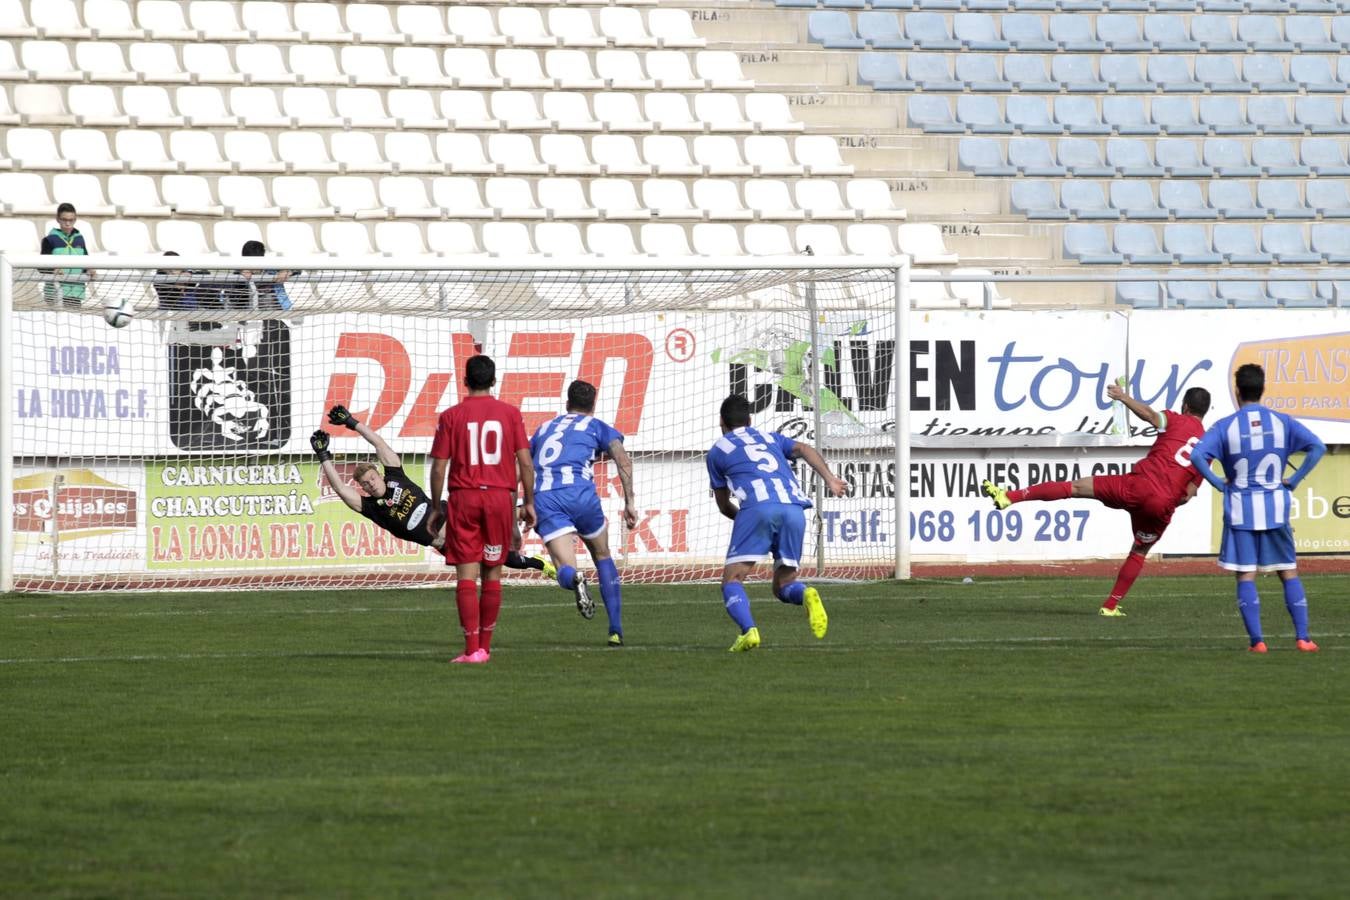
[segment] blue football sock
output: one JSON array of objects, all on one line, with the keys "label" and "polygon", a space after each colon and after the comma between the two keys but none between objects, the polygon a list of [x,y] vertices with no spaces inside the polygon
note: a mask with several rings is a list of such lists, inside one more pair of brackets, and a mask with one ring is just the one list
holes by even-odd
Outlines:
[{"label": "blue football sock", "polygon": [[601,594],[609,622],[609,632],[622,635],[621,616],[621,586],[618,570],[612,558],[595,560]]},{"label": "blue football sock", "polygon": [[1287,609],[1293,621],[1297,639],[1305,641],[1309,639],[1307,601],[1300,579],[1296,577],[1283,582],[1284,597]]},{"label": "blue football sock", "polygon": [[750,610],[748,597],[742,584],[738,582],[723,583],[722,589],[724,604],[728,614],[740,628],[742,634],[755,626]]},{"label": "blue football sock", "polygon": [[781,592],[776,592],[776,596],[783,602],[795,605],[802,605],[806,586],[803,582],[794,580],[782,588]]},{"label": "blue football sock", "polygon": [[1237,598],[1238,608],[1249,636],[1250,642],[1253,646],[1262,640],[1262,633],[1260,617],[1260,602],[1255,581],[1237,581]]},{"label": "blue football sock", "polygon": [[564,565],[557,568],[557,581],[560,587],[565,590],[574,590],[576,583],[576,569],[572,566],[568,566]]}]

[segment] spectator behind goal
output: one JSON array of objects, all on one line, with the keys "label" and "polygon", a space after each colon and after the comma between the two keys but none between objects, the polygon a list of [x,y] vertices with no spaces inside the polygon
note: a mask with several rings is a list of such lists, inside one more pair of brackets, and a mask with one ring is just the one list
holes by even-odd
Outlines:
[{"label": "spectator behind goal", "polygon": [[[76,227],[77,213],[74,205],[63,201],[56,210],[57,227],[52,229],[41,241],[40,250],[41,255],[76,256],[86,256],[88,252],[84,237]],[[63,305],[78,308],[86,297],[86,280],[93,275],[92,271],[76,268],[54,270],[54,274],[59,281],[46,284],[44,295],[49,302],[55,302],[59,296]],[[62,279],[83,276],[85,280],[67,282]]]}]

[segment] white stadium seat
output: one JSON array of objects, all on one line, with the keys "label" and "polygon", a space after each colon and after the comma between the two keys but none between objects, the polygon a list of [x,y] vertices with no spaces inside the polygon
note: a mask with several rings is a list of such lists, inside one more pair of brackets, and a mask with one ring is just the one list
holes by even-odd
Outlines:
[{"label": "white stadium seat", "polygon": [[806,213],[807,217],[813,220],[830,220],[851,221],[858,218],[855,210],[845,203],[838,186],[835,182],[821,179],[807,179],[796,182],[795,189],[797,203]]},{"label": "white stadium seat", "polygon": [[732,133],[742,133],[755,131],[755,124],[746,118],[737,95],[727,93],[705,92],[694,96],[694,107],[699,119],[713,132]]},{"label": "white stadium seat", "polygon": [[448,48],[442,51],[444,69],[450,80],[455,86],[463,88],[500,88],[504,86],[504,80],[494,73],[487,51],[479,48]]},{"label": "white stadium seat", "polygon": [[425,255],[429,252],[420,225],[411,222],[378,222],[374,229],[374,239],[376,251],[387,256]]},{"label": "white stadium seat", "polygon": [[46,37],[70,40],[90,37],[90,29],[80,19],[80,6],[85,5],[71,0],[40,0],[29,5],[32,24],[43,32]]},{"label": "white stadium seat", "polygon": [[[419,43],[428,44],[452,43],[454,39],[447,33],[444,14],[441,7],[428,4],[405,4],[395,6],[395,18],[398,29],[402,34],[416,35]],[[380,235],[377,227],[377,241]]]},{"label": "white stadium seat", "polygon": [[286,222],[270,222],[266,227],[266,238],[264,242],[271,253],[293,256],[314,256],[322,254],[314,228],[307,222]]},{"label": "white stadium seat", "polygon": [[329,85],[350,83],[350,79],[339,66],[335,48],[323,45],[296,44],[288,48],[287,57],[287,66],[291,72],[298,76],[301,83]]},{"label": "white stadium seat", "polygon": [[598,209],[602,218],[613,219],[647,219],[651,217],[651,211],[638,200],[632,181],[627,179],[601,177],[590,181],[590,198],[593,206]]},{"label": "white stadium seat", "polygon": [[331,156],[323,136],[319,132],[295,130],[282,132],[277,139],[278,158],[287,165],[289,171],[320,173],[337,173],[340,167]]},{"label": "white stadium seat", "polygon": [[131,170],[142,172],[170,172],[179,170],[178,164],[167,154],[162,136],[158,132],[134,130],[121,130],[114,135],[114,146],[117,157],[125,161]]},{"label": "white stadium seat", "polygon": [[555,80],[559,88],[569,90],[600,89],[606,86],[605,81],[597,76],[592,70],[590,56],[584,51],[576,49],[552,49],[545,52],[544,61],[544,68],[549,78]]},{"label": "white stadium seat", "polygon": [[[430,174],[444,172],[447,166],[437,158],[429,138],[426,134],[411,132],[392,132],[384,136],[384,156],[397,172]],[[464,135],[476,141],[477,137],[473,135]],[[481,144],[477,154],[481,157]]]},{"label": "white stadium seat", "polygon": [[477,91],[455,90],[440,91],[440,103],[443,116],[451,123],[451,127],[457,130],[474,129],[496,130],[502,125],[497,119],[488,114],[484,95]]},{"label": "white stadium seat", "polygon": [[404,43],[407,37],[399,31],[387,6],[369,3],[348,3],[346,7],[346,25],[356,40],[362,43]]},{"label": "white stadium seat", "polygon": [[336,114],[350,127],[364,129],[392,129],[397,127],[397,120],[385,111],[382,92],[366,87],[360,88],[340,88],[335,92]]},{"label": "white stadium seat", "polygon": [[136,4],[137,23],[157,40],[172,41],[195,41],[201,39],[201,34],[191,27],[184,16],[186,5],[173,0],[139,0]]},{"label": "white stadium seat", "polygon": [[489,159],[502,167],[503,171],[519,174],[546,174],[549,168],[537,158],[532,136],[509,134],[490,134],[487,139],[487,151]]},{"label": "white stadium seat", "polygon": [[[33,173],[0,172],[0,212],[7,216],[50,216],[56,205],[49,193],[45,179],[40,175]],[[32,252],[32,248],[27,248],[26,252]],[[0,249],[6,249],[0,244]]]},{"label": "white stadium seat", "polygon": [[957,262],[957,255],[947,250],[938,225],[926,223],[906,223],[898,226],[896,233],[897,246],[900,252],[910,255],[915,264],[951,264]]},{"label": "white stadium seat", "polygon": [[134,22],[129,3],[125,0],[100,0],[100,2],[84,4],[84,19],[87,26],[103,40],[139,40],[147,38],[148,34]]},{"label": "white stadium seat", "polygon": [[594,95],[594,106],[596,118],[610,131],[635,133],[654,131],[654,125],[639,108],[637,96],[626,92],[607,92]]},{"label": "white stadium seat", "polygon": [[490,254],[507,259],[516,259],[536,253],[527,224],[517,222],[487,222],[482,227],[482,244],[485,251]]},{"label": "white stadium seat", "polygon": [[575,48],[602,48],[607,46],[607,40],[597,33],[594,18],[590,9],[567,8],[554,6],[548,10],[548,27],[550,32],[560,38],[563,46]]},{"label": "white stadium seat", "polygon": [[514,89],[551,89],[559,86],[554,78],[545,74],[541,66],[540,55],[533,49],[505,48],[494,52],[494,69],[503,80],[506,87]]},{"label": "white stadium seat", "polygon": [[845,243],[851,253],[856,255],[882,257],[894,257],[897,251],[891,226],[880,224],[855,224],[848,225],[845,234]]},{"label": "white stadium seat", "polygon": [[748,176],[754,174],[754,168],[742,159],[742,152],[736,138],[728,135],[701,135],[694,138],[692,143],[694,158],[705,170],[705,174],[716,176]]},{"label": "white stadium seat", "polygon": [[[84,42],[75,45],[75,64],[82,72],[86,73],[91,81],[111,83],[123,83],[137,81],[137,74],[128,67],[120,44],[109,42]],[[0,57],[4,56],[7,45],[0,45]],[[0,61],[0,71],[5,65]]]},{"label": "white stadium seat", "polygon": [[230,56],[230,50],[225,45],[202,43],[194,46],[191,52],[184,55],[184,68],[190,79],[221,84],[242,84],[245,78],[235,68]]},{"label": "white stadium seat", "polygon": [[[280,173],[285,171],[285,163],[277,156],[269,136],[261,131],[231,131],[223,134],[225,164],[227,168],[235,168],[239,171],[257,173]],[[210,164],[213,168],[220,155],[215,148],[214,138],[209,135],[200,135],[211,139],[195,149],[200,153],[201,163]],[[201,133],[181,133],[195,138]],[[206,155],[206,150],[214,154],[210,159]]]},{"label": "white stadium seat", "polygon": [[640,241],[643,251],[648,255],[666,258],[681,258],[693,256],[694,253],[689,244],[689,238],[684,226],[667,223],[645,223],[640,226]]},{"label": "white stadium seat", "polygon": [[473,226],[463,222],[432,222],[427,225],[427,242],[430,252],[451,257],[485,258],[487,254],[474,230]]},{"label": "white stadium seat", "polygon": [[653,50],[646,53],[644,57],[645,68],[649,78],[653,79],[661,90],[702,90],[711,87],[705,80],[695,75],[691,67],[689,55],[683,51],[671,50]]},{"label": "white stadium seat", "polygon": [[31,220],[7,218],[0,218],[0,250],[12,253],[24,254],[36,252],[39,247],[40,239],[37,231],[37,227]]},{"label": "white stadium seat", "polygon": [[317,87],[288,87],[282,89],[282,107],[285,113],[294,123],[293,127],[306,128],[329,128],[344,127],[345,123],[341,117],[337,115],[332,107],[328,91]]},{"label": "white stadium seat", "polygon": [[[58,84],[16,84],[11,89],[14,110],[30,125],[75,125],[76,120],[66,101],[66,96]],[[129,92],[135,87],[127,87]]]},{"label": "white stadium seat", "polygon": [[450,124],[437,108],[435,95],[427,90],[411,89],[396,89],[386,92],[385,97],[390,115],[400,122],[404,128],[433,129],[437,130],[447,128]]},{"label": "white stadium seat", "polygon": [[268,87],[245,86],[229,88],[230,107],[241,120],[247,120],[251,127],[292,128],[296,125],[291,116],[283,114],[278,105],[277,91]]},{"label": "white stadium seat", "polygon": [[[133,119],[119,111],[119,104],[113,88],[107,85],[75,84],[67,89],[70,113],[75,116],[79,123],[89,127],[109,128],[130,125]],[[139,85],[128,85],[123,90],[123,96],[130,92],[144,89]],[[19,90],[28,86],[18,86]]]},{"label": "white stadium seat", "polygon": [[735,52],[725,50],[711,51],[703,50],[695,54],[695,70],[697,77],[704,80],[710,88],[728,90],[754,87],[754,82],[744,77],[738,56]]},{"label": "white stadium seat", "polygon": [[851,175],[854,171],[854,167],[843,162],[839,152],[837,141],[834,137],[823,135],[803,135],[795,137],[794,146],[796,160],[805,167],[809,175]]},{"label": "white stadium seat", "polygon": [[656,38],[659,45],[668,48],[700,48],[706,46],[706,40],[694,32],[689,10],[683,9],[658,9],[647,11],[647,31]]},{"label": "white stadium seat", "polygon": [[161,184],[164,203],[172,207],[179,215],[207,217],[218,217],[225,215],[225,209],[215,198],[210,187],[205,178],[199,175],[164,175]]},{"label": "white stadium seat", "polygon": [[555,218],[564,220],[595,219],[600,214],[587,200],[577,179],[566,177],[541,178],[537,183],[536,188],[540,205],[551,212]]},{"label": "white stadium seat", "polygon": [[258,41],[286,43],[301,41],[302,36],[294,26],[290,14],[291,4],[269,0],[246,0],[241,5],[241,21],[245,29],[255,33]]},{"label": "white stadium seat", "polygon": [[799,176],[804,174],[803,167],[794,160],[786,138],[776,135],[750,135],[745,138],[744,145],[746,159],[759,175],[782,176]]},{"label": "white stadium seat", "polygon": [[643,157],[657,175],[704,175],[704,167],[690,159],[688,142],[684,137],[676,135],[647,135],[642,138],[642,151]]},{"label": "white stadium seat", "polygon": [[367,226],[356,222],[325,222],[320,227],[320,243],[325,252],[346,259],[359,259],[372,255],[373,251]]},{"label": "white stadium seat", "polygon": [[186,124],[185,118],[176,112],[165,88],[159,86],[143,85],[134,85],[123,88],[121,95],[124,112],[135,127],[148,128],[181,127]]},{"label": "white stadium seat", "polygon": [[551,123],[541,116],[533,94],[525,91],[493,91],[490,96],[490,107],[492,115],[509,129],[535,131],[549,129]]},{"label": "white stadium seat", "polygon": [[386,176],[379,179],[378,192],[380,202],[389,212],[393,218],[441,218],[442,208],[432,204],[428,197],[425,179],[411,176]]},{"label": "white stadium seat", "polygon": [[212,241],[216,253],[229,256],[240,255],[245,242],[255,240],[261,242],[264,236],[260,224],[252,222],[225,220],[213,223],[211,227]]},{"label": "white stadium seat", "polygon": [[334,160],[343,171],[350,173],[385,174],[393,171],[393,165],[385,160],[374,134],[368,131],[334,132],[329,140]]},{"label": "white stadium seat", "polygon": [[546,211],[536,203],[529,182],[522,178],[506,177],[495,177],[486,179],[484,186],[485,197],[487,206],[498,211],[503,218],[523,218],[542,219],[546,217]]},{"label": "white stadium seat", "polygon": [[191,74],[180,65],[177,47],[171,44],[150,42],[138,42],[130,45],[129,54],[131,69],[142,74],[144,82],[184,84],[191,82]]},{"label": "white stadium seat", "polygon": [[744,251],[737,229],[734,225],[719,222],[705,223],[695,223],[690,231],[694,253],[701,256],[710,256],[743,255]]},{"label": "white stadium seat", "polygon": [[612,40],[616,46],[627,47],[656,47],[659,42],[648,32],[640,10],[626,7],[612,7],[606,6],[599,10],[599,32]]},{"label": "white stadium seat", "polygon": [[122,171],[125,167],[125,162],[113,154],[104,131],[89,129],[65,129],[60,134],[60,144],[63,156],[72,162],[76,171],[93,172],[109,172]]},{"label": "white stadium seat", "polygon": [[250,39],[249,31],[241,25],[238,15],[240,4],[226,0],[196,0],[188,5],[189,25],[200,32],[206,41],[241,41]]},{"label": "white stadium seat", "polygon": [[499,171],[500,166],[486,155],[481,138],[474,134],[448,132],[436,135],[436,149],[437,155],[444,166],[448,167],[449,171],[461,174],[492,174]]},{"label": "white stadium seat", "polygon": [[746,118],[759,124],[762,130],[793,131],[804,131],[804,123],[794,120],[785,96],[781,94],[751,93],[744,96]]},{"label": "white stadium seat", "polygon": [[702,132],[704,128],[703,123],[693,115],[690,109],[687,96],[679,93],[656,92],[645,94],[643,105],[647,118],[662,132]]},{"label": "white stadium seat", "polygon": [[151,239],[148,225],[142,221],[114,219],[103,223],[99,230],[99,242],[105,251],[118,255],[144,255],[154,251],[155,247]]},{"label": "white stadium seat", "polygon": [[19,59],[25,69],[30,71],[36,80],[44,82],[73,81],[84,81],[83,72],[72,60],[66,44],[56,41],[37,40],[23,42],[20,47]]},{"label": "white stadium seat", "polygon": [[652,173],[652,166],[640,159],[634,138],[627,135],[602,134],[594,136],[591,140],[592,156],[605,174],[612,175],[647,175]]},{"label": "white stadium seat", "polygon": [[453,176],[436,177],[432,183],[432,201],[452,218],[492,218],[494,213],[492,208],[483,202],[478,181],[474,178]]},{"label": "white stadium seat", "polygon": [[24,0],[0,0],[0,37],[9,38],[29,38],[37,36],[37,29],[29,22],[28,11],[29,3]]},{"label": "white stadium seat", "polygon": [[375,185],[370,178],[364,176],[342,175],[328,178],[326,188],[326,193],[329,204],[336,208],[338,216],[361,218],[387,218],[387,211],[376,194]]},{"label": "white stadium seat", "polygon": [[[228,160],[223,157],[215,135],[208,131],[189,131],[185,130],[169,133],[169,151],[172,158],[181,164],[186,171],[205,172],[229,172],[235,160],[242,162],[235,153],[229,153]],[[247,138],[267,145],[266,135],[256,132],[227,132],[224,139],[227,150],[231,148],[231,140],[242,142]]]},{"label": "white stadium seat", "polygon": [[795,246],[798,253],[805,253],[809,249],[814,256],[835,257],[847,255],[839,228],[833,224],[815,223],[805,223],[797,226],[794,233]]},{"label": "white stadium seat", "polygon": [[392,57],[393,73],[406,80],[407,85],[430,87],[445,87],[454,85],[453,79],[447,76],[441,68],[440,53],[429,47],[398,47],[393,50]]},{"label": "white stadium seat", "polygon": [[[72,202],[79,211],[81,216],[96,217],[117,215],[117,209],[105,198],[102,184],[98,176],[81,173],[63,173],[53,176],[53,195],[64,202]],[[149,182],[150,196],[157,198],[152,179],[148,176],[137,176]]]},{"label": "white stadium seat", "polygon": [[549,172],[560,175],[601,175],[601,167],[592,161],[585,142],[581,136],[573,134],[542,134],[539,139],[539,154],[541,162],[548,167]]},{"label": "white stadium seat", "polygon": [[715,220],[724,220],[747,221],[754,218],[754,213],[742,202],[736,181],[721,179],[698,179],[692,185],[693,201],[695,205],[708,211],[709,216]]},{"label": "white stadium seat", "polygon": [[392,71],[384,48],[376,46],[349,46],[340,48],[339,55],[341,72],[347,77],[363,87],[400,87],[403,79]]},{"label": "white stadium seat", "polygon": [[654,217],[664,219],[699,219],[703,217],[703,210],[692,205],[685,183],[675,179],[663,179],[656,178],[644,180],[642,184],[642,197],[644,205],[650,209]]},{"label": "white stadium seat", "polygon": [[496,27],[490,11],[482,7],[456,5],[446,5],[447,27],[448,33],[458,36],[465,44],[488,46],[501,46],[505,44],[505,40]]},{"label": "white stadium seat", "polygon": [[218,191],[228,214],[233,217],[262,218],[279,218],[281,214],[280,208],[273,204],[268,194],[268,182],[263,178],[251,175],[230,175],[219,178]]},{"label": "white stadium seat", "polygon": [[542,112],[544,117],[555,124],[559,131],[581,131],[592,132],[602,130],[602,125],[592,113],[586,95],[581,93],[565,91],[555,91],[544,94],[542,101]]},{"label": "white stadium seat", "polygon": [[616,223],[595,223],[586,226],[586,242],[592,254],[604,257],[631,257],[641,254],[635,243],[631,225]]},{"label": "white stadium seat", "polygon": [[756,178],[747,180],[742,185],[746,206],[755,212],[757,218],[800,221],[805,218],[805,214],[793,201],[786,182],[776,179]]},{"label": "white stadium seat", "polygon": [[745,226],[743,236],[746,252],[755,256],[789,256],[795,253],[790,233],[787,226],[781,224],[755,223]]},{"label": "white stadium seat", "polygon": [[239,44],[234,47],[235,63],[238,70],[249,74],[249,83],[255,85],[292,85],[299,83],[299,76],[291,70],[282,53],[281,47],[271,44]]},{"label": "white stadium seat", "polygon": [[531,7],[514,7],[502,6],[497,11],[497,27],[506,40],[507,44],[514,47],[555,47],[560,45],[560,39],[547,28],[539,11]]},{"label": "white stadium seat", "polygon": [[305,42],[350,42],[353,38],[352,34],[342,25],[336,5],[322,2],[300,2],[293,4],[292,10],[296,29],[300,31]]},{"label": "white stadium seat", "polygon": [[7,153],[17,170],[32,171],[61,171],[70,169],[71,165],[58,148],[53,133],[47,129],[31,128],[13,128],[5,133]]},{"label": "white stadium seat", "polygon": [[889,188],[882,179],[850,179],[845,186],[847,205],[865,219],[905,219],[905,210],[894,207]]},{"label": "white stadium seat", "polygon": [[644,71],[638,54],[632,50],[616,49],[598,50],[595,59],[595,69],[598,76],[607,82],[610,88],[616,90],[648,90],[656,88],[656,83]]},{"label": "white stadium seat", "polygon": [[[540,253],[556,257],[574,257],[588,255],[588,250],[583,242],[580,228],[576,224],[569,222],[544,222],[535,226],[533,230],[534,241]],[[567,283],[564,288],[569,291],[581,291],[582,285]],[[564,284],[559,284],[559,293],[563,292]]]},{"label": "white stadium seat", "polygon": [[337,210],[323,199],[318,183],[312,176],[276,176],[272,181],[272,192],[274,200],[288,218],[331,218],[337,214]]}]

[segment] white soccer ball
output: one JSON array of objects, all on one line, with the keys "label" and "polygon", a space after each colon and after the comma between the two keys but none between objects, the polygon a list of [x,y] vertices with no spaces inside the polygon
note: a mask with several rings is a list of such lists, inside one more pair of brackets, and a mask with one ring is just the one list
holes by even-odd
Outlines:
[{"label": "white soccer ball", "polygon": [[124,298],[120,300],[109,300],[104,307],[104,318],[109,325],[115,328],[122,328],[131,322],[135,315],[135,308],[131,298]]}]

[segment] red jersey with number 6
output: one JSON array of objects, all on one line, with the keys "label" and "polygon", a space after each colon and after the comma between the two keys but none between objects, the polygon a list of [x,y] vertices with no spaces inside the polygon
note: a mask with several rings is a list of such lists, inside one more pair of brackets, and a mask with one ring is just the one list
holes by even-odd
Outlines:
[{"label": "red jersey with number 6", "polygon": [[518,408],[487,395],[468,396],[458,404],[440,413],[431,451],[432,458],[450,460],[448,486],[450,490],[496,488],[514,491],[518,480],[516,452],[528,448],[522,415]]},{"label": "red jersey with number 6", "polygon": [[1190,453],[1206,430],[1199,419],[1191,415],[1168,411],[1166,415],[1165,430],[1158,435],[1147,455],[1133,466],[1133,473],[1143,477],[1153,484],[1162,497],[1178,500],[1185,496],[1187,485],[1192,482],[1198,484],[1202,477],[1190,462]]}]

